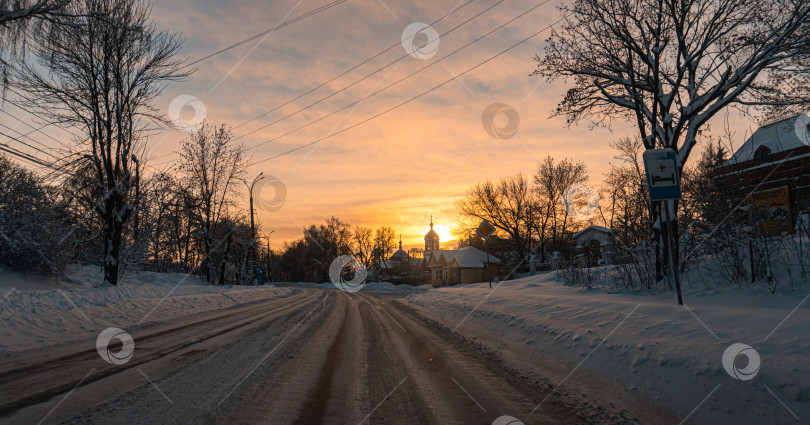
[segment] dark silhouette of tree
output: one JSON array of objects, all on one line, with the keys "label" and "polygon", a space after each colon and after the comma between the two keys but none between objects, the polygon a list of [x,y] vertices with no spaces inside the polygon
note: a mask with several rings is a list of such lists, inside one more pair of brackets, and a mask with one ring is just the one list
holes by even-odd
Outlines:
[{"label": "dark silhouette of tree", "polygon": [[[607,124],[616,118],[635,122],[645,148],[673,148],[678,154],[679,168],[683,168],[706,125],[715,115],[729,107],[763,109],[778,111],[805,106],[810,102],[807,66],[810,56],[810,0],[578,0],[559,7],[566,17],[559,28],[552,32],[543,57],[534,57],[540,63],[535,73],[551,79],[564,79],[573,82],[553,114],[567,117],[569,124],[584,119]],[[660,258],[668,258],[661,229],[662,201],[653,205],[653,237]],[[673,219],[674,232],[667,236],[675,242],[677,259],[677,220]]]},{"label": "dark silhouette of tree", "polygon": [[115,286],[118,282],[123,231],[126,223],[133,213],[138,177],[139,160],[137,155],[146,143],[149,122],[162,122],[163,118],[157,116],[153,101],[162,91],[165,82],[183,78],[186,74],[180,71],[182,61],[175,57],[182,43],[178,37],[156,27],[149,17],[150,8],[144,1],[109,0],[86,0],[73,2],[64,8],[66,15],[51,17],[56,24],[43,26],[32,34],[34,64],[25,63],[15,72],[27,104],[47,122],[82,131],[81,140],[76,141],[76,151],[83,164],[90,164],[93,171],[93,182],[99,195],[94,205],[97,218],[102,224],[104,239],[104,281]]}]

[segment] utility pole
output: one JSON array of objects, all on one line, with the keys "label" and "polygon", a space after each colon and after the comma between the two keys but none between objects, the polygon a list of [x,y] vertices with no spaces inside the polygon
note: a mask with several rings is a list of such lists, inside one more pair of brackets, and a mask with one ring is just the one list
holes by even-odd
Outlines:
[{"label": "utility pole", "polygon": [[489,287],[492,288],[492,277],[490,259],[488,246],[488,242],[489,238],[493,235],[495,231],[495,227],[487,220],[483,220],[476,230],[476,232],[480,237],[484,239],[485,243],[485,247],[487,262],[486,266],[487,272],[489,279]]},{"label": "utility pole", "polygon": [[677,243],[676,244],[672,221],[677,219],[677,213],[673,219],[671,212],[675,212],[675,201],[682,199],[680,173],[677,165],[678,163],[677,153],[670,148],[662,149],[649,149],[644,152],[643,158],[649,190],[649,195],[652,202],[662,201],[661,207],[664,211],[659,211],[658,221],[666,221],[662,227],[666,232],[666,249],[669,255],[669,267],[670,277],[674,282],[676,287],[678,304],[683,305],[678,266],[678,257],[675,251]]},{"label": "utility pole", "polygon": [[266,239],[267,246],[266,267],[266,271],[267,273],[266,280],[268,283],[271,282],[272,274],[271,276],[270,259],[270,236],[274,233],[274,229],[267,234]]},{"label": "utility pole", "polygon": [[491,269],[490,258],[488,250],[488,242],[489,238],[485,238],[485,246],[487,258],[487,272],[489,279],[489,287],[491,290],[492,286],[492,276]]},{"label": "utility pole", "polygon": [[675,251],[675,244],[673,243],[674,237],[670,207],[674,210],[675,200],[667,200],[663,202],[663,208],[665,208],[665,215],[667,234],[667,240],[669,256],[669,267],[671,275],[671,279],[675,281],[678,304],[683,306],[683,301],[678,268],[677,254]]},{"label": "utility pole", "polygon": [[253,194],[252,194],[254,186],[257,182],[263,179],[263,171],[252,181],[250,185],[245,181],[244,182],[249,190],[249,197],[250,219],[251,230],[250,237],[250,245],[251,249],[249,253],[249,257],[248,261],[251,263],[251,267],[255,270],[255,264],[252,264],[256,261],[251,262],[252,258],[254,254],[255,246],[255,230],[254,217],[253,198]]}]

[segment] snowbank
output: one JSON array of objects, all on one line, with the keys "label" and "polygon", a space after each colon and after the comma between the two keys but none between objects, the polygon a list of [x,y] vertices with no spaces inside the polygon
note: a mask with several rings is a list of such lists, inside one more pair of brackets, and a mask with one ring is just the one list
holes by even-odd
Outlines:
[{"label": "snowbank", "polygon": [[[810,318],[807,286],[800,291],[771,295],[765,290],[750,292],[734,289],[706,291],[686,290],[684,296],[686,307],[678,306],[672,294],[657,296],[564,286],[550,273],[504,282],[490,290],[487,283],[436,289],[408,296],[403,302],[448,327],[497,349],[515,354],[529,353],[528,362],[548,361],[566,364],[564,375],[573,375],[560,390],[570,389],[575,377],[594,376],[615,384],[620,390],[671,408],[677,423],[688,418],[684,423],[810,423]],[[758,352],[762,364],[754,379],[747,381],[735,379],[725,371],[722,361],[724,351],[733,343],[745,343]],[[737,359],[737,368],[746,368],[743,356]],[[550,382],[556,386],[562,379]]]},{"label": "snowbank", "polygon": [[92,287],[102,279],[98,268],[82,267],[61,281],[29,277],[0,272],[0,358],[6,358],[18,352],[95,338],[101,330],[112,326],[128,330],[135,326],[166,321],[193,314],[221,309],[266,298],[289,296],[297,290],[290,288],[277,288],[270,286],[213,286],[201,283],[198,277],[184,274],[141,272],[128,275],[118,287]]}]

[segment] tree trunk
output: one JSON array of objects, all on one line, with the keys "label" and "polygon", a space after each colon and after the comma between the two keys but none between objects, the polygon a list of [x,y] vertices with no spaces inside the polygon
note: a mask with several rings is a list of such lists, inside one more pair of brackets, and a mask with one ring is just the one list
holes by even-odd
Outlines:
[{"label": "tree trunk", "polygon": [[205,275],[206,279],[209,283],[212,283],[211,278],[210,262],[211,248],[211,243],[210,238],[208,234],[206,234],[204,240],[205,257],[202,263],[203,271]]},{"label": "tree trunk", "polygon": [[232,234],[235,227],[232,228],[232,224],[231,226],[229,222],[228,228],[229,226],[229,231],[227,236],[223,254],[222,261],[220,267],[219,280],[218,284],[225,284],[225,268],[228,260],[228,256],[232,241]]},{"label": "tree trunk", "polygon": [[104,267],[104,282],[116,286],[118,285],[119,272],[120,264],[119,260],[120,256],[120,249],[122,240],[123,224],[115,219],[114,215],[110,215],[107,220],[108,225],[105,229],[105,255],[103,263]]},{"label": "tree trunk", "polygon": [[190,210],[187,216],[187,222],[185,236],[184,244],[183,251],[184,249],[183,256],[182,266],[184,272],[188,272],[190,270],[189,265],[189,247],[191,236],[191,232],[192,222]]}]

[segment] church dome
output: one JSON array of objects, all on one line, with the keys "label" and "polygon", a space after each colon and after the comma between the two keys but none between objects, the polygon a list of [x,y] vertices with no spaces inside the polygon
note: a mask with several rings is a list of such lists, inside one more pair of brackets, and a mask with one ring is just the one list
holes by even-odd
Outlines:
[{"label": "church dome", "polygon": [[407,252],[400,248],[400,249],[395,252],[394,253],[390,258],[390,260],[406,260],[410,257],[409,256]]},{"label": "church dome", "polygon": [[439,241],[440,243],[440,238],[438,234],[433,228],[433,220],[431,215],[430,230],[426,233],[424,237],[425,245],[425,252],[431,252],[429,251],[439,250],[440,248]]},{"label": "church dome", "polygon": [[430,239],[437,240],[439,239],[439,236],[437,232],[433,229],[434,225],[433,220],[431,215],[430,228],[430,230],[425,234],[424,238],[426,241]]},{"label": "church dome", "polygon": [[395,261],[393,260],[402,261],[406,261],[410,258],[407,252],[403,250],[402,245],[402,241],[401,236],[400,234],[399,248],[390,258],[390,260]]}]

